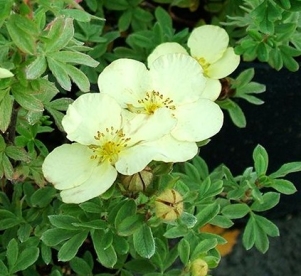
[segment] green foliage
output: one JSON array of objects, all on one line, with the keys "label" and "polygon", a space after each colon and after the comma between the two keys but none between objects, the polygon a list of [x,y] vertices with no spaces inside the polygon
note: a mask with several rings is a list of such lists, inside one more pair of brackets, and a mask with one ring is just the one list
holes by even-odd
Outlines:
[{"label": "green foliage", "polygon": [[[94,90],[99,73],[111,62],[119,58],[131,58],[145,62],[148,56],[156,46],[164,42],[176,42],[186,47],[190,29],[177,27],[167,6],[174,6],[195,11],[199,5],[204,4],[204,11],[213,14],[212,20],[230,15],[226,24],[237,53],[241,53],[245,61],[257,59],[279,70],[284,66],[293,71],[299,69],[294,57],[299,56],[301,47],[299,14],[301,6],[298,1],[282,0],[270,0],[246,1],[240,11],[236,1],[226,1],[222,4],[215,1],[179,0],[157,0],[155,5],[139,0],[96,0],[76,1],[66,0],[48,1],[44,0],[26,1],[0,0],[0,67],[11,71],[14,76],[0,79],[0,177],[1,181],[0,204],[0,270],[3,275],[38,275],[43,267],[49,267],[49,276],[64,275],[65,266],[72,275],[170,275],[189,275],[191,261],[202,258],[212,270],[218,265],[221,257],[215,246],[226,243],[225,239],[217,234],[203,232],[201,227],[210,224],[225,228],[233,227],[236,219],[248,218],[243,237],[244,246],[248,249],[254,247],[265,253],[269,245],[269,238],[279,235],[277,226],[264,217],[264,212],[273,208],[278,204],[281,194],[289,195],[297,192],[294,184],[284,178],[287,174],[301,171],[301,162],[286,163],[274,172],[269,172],[269,157],[263,146],[259,145],[253,151],[253,166],[245,170],[241,175],[233,176],[229,168],[222,164],[210,172],[205,160],[198,156],[188,162],[177,164],[153,162],[149,165],[154,177],[148,190],[131,194],[121,188],[121,180],[104,194],[79,205],[62,203],[57,190],[46,182],[42,173],[43,160],[53,148],[62,144],[64,140],[62,119],[68,107],[79,94]],[[217,103],[228,112],[234,124],[239,127],[246,127],[246,119],[236,100],[243,99],[256,106],[264,103],[256,95],[265,91],[265,85],[252,81],[255,69],[251,68],[242,72],[235,78],[226,78],[227,89],[233,93],[219,98]],[[159,193],[167,189],[175,189],[183,196],[184,211],[175,221],[164,221],[155,216],[154,203]],[[199,142],[198,146],[206,146],[207,140]],[[174,267],[180,261],[182,267]]]},{"label": "green foliage", "polygon": [[300,5],[298,1],[280,0],[264,0],[252,2],[245,1],[243,8],[244,13],[238,16],[233,16],[229,15],[225,25],[236,27],[235,26],[243,27],[243,33],[235,49],[237,53],[242,55],[244,60],[249,61],[256,59],[262,62],[266,62],[272,67],[279,71],[283,66],[292,71],[297,71],[299,67],[298,62],[293,58],[301,55],[301,49],[297,37],[300,37],[300,27],[298,21],[300,10]]}]

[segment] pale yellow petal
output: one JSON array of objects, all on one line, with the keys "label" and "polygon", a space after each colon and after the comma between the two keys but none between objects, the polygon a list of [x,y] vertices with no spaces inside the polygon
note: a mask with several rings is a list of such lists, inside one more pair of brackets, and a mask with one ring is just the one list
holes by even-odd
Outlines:
[{"label": "pale yellow petal", "polygon": [[206,99],[200,99],[200,100],[191,104],[184,105],[177,109],[177,112],[176,116],[178,120],[177,126],[173,130],[170,134],[179,140],[195,142],[204,140],[216,134],[221,129],[223,122],[223,113],[218,105],[210,100]]},{"label": "pale yellow petal", "polygon": [[141,141],[150,141],[155,140],[160,138],[171,131],[175,126],[177,122],[176,118],[173,115],[173,111],[166,108],[161,108],[156,110],[154,114],[150,115],[144,114],[136,114],[132,117],[131,121],[125,123],[123,128],[126,136],[132,138],[127,144],[131,145],[135,144]]},{"label": "pale yellow petal", "polygon": [[229,75],[238,67],[240,60],[240,56],[235,54],[233,48],[229,47],[224,53],[222,57],[214,63],[209,66],[207,70],[207,73],[210,78],[219,79],[223,78]]},{"label": "pale yellow petal", "polygon": [[154,160],[158,161],[169,162],[184,162],[191,159],[197,154],[198,150],[198,148],[195,142],[180,141],[176,139],[170,135],[166,135],[160,139],[157,140],[147,144],[149,145],[147,146],[153,146],[156,153]]},{"label": "pale yellow petal", "polygon": [[159,57],[166,54],[175,53],[182,53],[188,55],[189,55],[185,48],[179,44],[175,42],[168,42],[158,45],[148,57],[147,59],[148,67],[150,67],[153,62]]},{"label": "pale yellow petal", "polygon": [[119,59],[114,61],[103,70],[98,79],[98,86],[101,93],[107,94],[114,98],[123,108],[127,108],[127,104],[131,104],[136,105],[138,99],[144,98],[146,92],[151,90],[151,81],[149,77],[149,73],[145,65],[141,62],[135,60],[129,59]]},{"label": "pale yellow petal", "polygon": [[193,57],[198,59],[203,58],[206,62],[210,64],[215,62],[222,57],[224,52],[228,46],[229,41],[229,37],[226,31],[222,28],[217,26],[211,25],[206,25],[195,28],[188,39],[188,47],[190,48],[190,52]]},{"label": "pale yellow petal", "polygon": [[8,70],[4,68],[0,68],[0,79],[4,78],[8,78],[13,76],[15,75]]},{"label": "pale yellow petal", "polygon": [[185,54],[168,54],[163,56],[162,56],[155,60],[150,67],[150,71],[153,82],[153,89],[163,95],[164,99],[168,98],[172,100],[174,105],[183,104],[187,102],[193,102],[199,98],[206,83],[206,79],[203,74],[203,70],[196,60]]},{"label": "pale yellow petal", "polygon": [[73,188],[78,186],[85,182],[91,175],[94,169],[97,165],[97,161],[91,159],[92,151],[88,147],[75,143],[73,144],[65,144],[61,146],[54,149],[46,158],[42,166],[42,170],[45,177],[49,182],[53,184],[56,188],[60,190]]},{"label": "pale yellow petal", "polygon": [[130,147],[123,151],[119,154],[119,158],[115,165],[116,170],[120,173],[124,175],[131,175],[141,171],[152,161],[155,153],[153,148],[151,147],[147,147],[144,143],[140,143],[133,147]]},{"label": "pale yellow petal", "polygon": [[64,129],[67,133],[67,138],[71,141],[75,141],[85,145],[93,144],[95,141],[94,137],[97,133],[97,131],[104,132],[109,128],[119,129],[121,122],[121,108],[115,100],[107,95],[96,93],[90,93],[82,95],[69,106],[66,116],[63,118],[62,122]]},{"label": "pale yellow petal", "polygon": [[90,177],[79,186],[69,189],[63,190],[60,194],[63,202],[68,203],[77,203],[75,204],[81,203],[98,196],[102,194],[108,190],[113,184],[117,176],[117,170],[107,162],[99,165],[95,167]]},{"label": "pale yellow petal", "polygon": [[206,86],[205,87],[202,93],[201,97],[207,99],[211,99],[209,100],[215,101],[219,96],[221,92],[222,86],[219,80],[207,78]]}]

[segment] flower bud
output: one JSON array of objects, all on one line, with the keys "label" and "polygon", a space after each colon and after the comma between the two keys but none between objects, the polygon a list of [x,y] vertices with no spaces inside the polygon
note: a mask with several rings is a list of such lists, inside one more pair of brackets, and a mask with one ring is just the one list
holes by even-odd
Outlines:
[{"label": "flower bud", "polygon": [[192,262],[190,267],[191,275],[194,276],[206,276],[208,272],[208,264],[202,259],[197,259]]},{"label": "flower bud", "polygon": [[152,183],[153,178],[153,174],[150,168],[148,167],[147,167],[143,170],[135,174],[127,176],[123,176],[122,181],[122,183],[126,190],[132,192],[136,192],[145,191],[148,186]]},{"label": "flower bud", "polygon": [[176,190],[172,189],[167,189],[156,198],[155,203],[155,210],[156,216],[164,220],[165,221],[173,221],[180,217],[183,212],[184,207],[183,204],[183,199],[182,197]]}]

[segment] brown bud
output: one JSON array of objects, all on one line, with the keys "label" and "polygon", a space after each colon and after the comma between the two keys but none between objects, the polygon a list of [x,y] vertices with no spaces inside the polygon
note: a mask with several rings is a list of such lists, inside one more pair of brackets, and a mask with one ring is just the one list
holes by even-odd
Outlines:
[{"label": "brown bud", "polygon": [[156,216],[164,220],[165,221],[173,221],[180,217],[183,212],[184,207],[183,203],[183,199],[182,197],[176,190],[172,189],[167,189],[156,198],[155,203],[155,210]]},{"label": "brown bud", "polygon": [[191,275],[194,276],[206,276],[208,272],[208,264],[202,259],[197,259],[192,262],[190,267]]},{"label": "brown bud", "polygon": [[148,186],[152,183],[153,178],[153,174],[150,168],[148,167],[147,167],[143,170],[133,175],[125,176],[122,177],[122,183],[126,190],[132,192],[136,192],[145,191]]}]

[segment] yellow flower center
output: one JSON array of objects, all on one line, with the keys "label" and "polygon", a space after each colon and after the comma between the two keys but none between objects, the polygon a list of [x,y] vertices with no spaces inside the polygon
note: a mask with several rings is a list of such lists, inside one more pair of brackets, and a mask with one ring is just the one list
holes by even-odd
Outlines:
[{"label": "yellow flower center", "polygon": [[146,93],[144,98],[138,100],[138,106],[134,106],[133,104],[127,104],[128,110],[134,113],[136,113],[140,114],[141,113],[150,115],[155,113],[154,112],[158,109],[164,107],[174,110],[176,109],[175,105],[173,104],[173,100],[168,97],[169,98],[164,98],[164,96],[158,92],[156,91],[151,91],[153,92],[148,92]]},{"label": "yellow flower center", "polygon": [[210,63],[209,63],[202,57],[200,58],[196,58],[196,59],[201,66],[202,66],[204,73],[205,76],[208,76],[208,69],[210,65]]},{"label": "yellow flower center", "polygon": [[123,149],[127,147],[127,142],[131,139],[126,137],[122,130],[114,130],[114,126],[110,128],[106,128],[106,131],[104,132],[97,131],[97,133],[94,137],[96,141],[96,144],[89,145],[89,148],[94,152],[90,159],[98,159],[99,163],[101,163],[105,161],[109,161],[113,166],[117,162],[119,154]]}]

